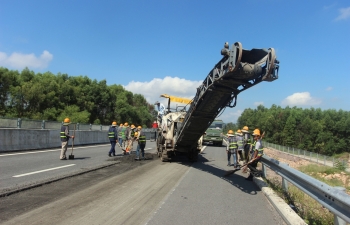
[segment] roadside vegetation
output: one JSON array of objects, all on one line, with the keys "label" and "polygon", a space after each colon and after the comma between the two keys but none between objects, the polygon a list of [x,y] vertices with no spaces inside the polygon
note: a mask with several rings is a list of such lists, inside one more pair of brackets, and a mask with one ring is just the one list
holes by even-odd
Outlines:
[{"label": "roadside vegetation", "polygon": [[[59,73],[55,75],[50,72],[40,73],[35,73],[26,68],[20,72],[15,70],[9,70],[0,66],[0,117],[33,119],[38,120],[61,121],[68,116],[73,122],[109,125],[113,121],[120,123],[132,123],[144,126],[150,126],[155,118],[155,114],[154,105],[148,103],[143,95],[133,93],[124,89],[123,85],[107,85],[106,80],[97,81],[96,79],[92,80],[86,76],[71,76]],[[116,76],[116,83],[118,81]]]},{"label": "roadside vegetation", "polygon": [[[280,176],[275,174],[273,171],[269,170],[267,176],[267,182],[269,185],[280,197],[284,199],[289,206],[307,223],[311,225],[329,225],[334,224],[334,215],[315,200],[291,184],[288,187],[288,192],[285,192],[282,188],[282,180]],[[275,151],[268,150],[269,156],[279,160],[281,162],[287,163],[292,167],[331,186],[345,187],[347,193],[350,194],[350,173],[346,172],[344,167],[341,166],[337,167],[329,167],[309,162],[309,161],[289,156],[286,154]]]}]

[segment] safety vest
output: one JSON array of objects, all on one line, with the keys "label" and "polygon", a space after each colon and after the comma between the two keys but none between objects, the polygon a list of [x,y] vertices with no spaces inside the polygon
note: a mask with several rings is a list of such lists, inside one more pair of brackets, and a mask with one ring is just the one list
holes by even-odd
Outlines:
[{"label": "safety vest", "polygon": [[263,152],[264,149],[262,144],[260,141],[260,144],[259,149],[255,149],[257,152],[258,150],[258,155],[256,156],[261,156],[259,157],[263,156],[264,153]]},{"label": "safety vest", "polygon": [[69,138],[70,137],[65,134],[66,129],[68,129],[68,125],[63,125],[61,128],[60,137],[62,142],[64,142],[68,141]]},{"label": "safety vest", "polygon": [[123,127],[121,130],[121,135],[124,140],[125,140],[126,136],[125,135],[126,127]]},{"label": "safety vest", "polygon": [[135,133],[135,129],[131,129],[131,137],[133,138]]},{"label": "safety vest", "polygon": [[116,134],[115,136],[116,132],[116,128],[114,127],[110,127],[109,129],[108,136],[110,141],[115,141],[116,139]]},{"label": "safety vest", "polygon": [[250,133],[245,133],[244,136],[244,141],[247,145],[251,145],[252,144],[251,140]]},{"label": "safety vest", "polygon": [[146,144],[146,137],[143,133],[143,132],[140,131],[142,130],[138,131],[141,132],[139,138],[139,144]]},{"label": "safety vest", "polygon": [[229,144],[229,149],[231,150],[239,148],[238,147],[237,141],[235,137],[230,137],[228,138]]},{"label": "safety vest", "polygon": [[243,149],[243,137],[239,137],[239,140],[237,141],[238,147],[239,149]]},{"label": "safety vest", "polygon": [[118,138],[122,137],[122,133],[124,133],[122,131],[123,127],[121,127],[117,130],[119,130],[118,136],[120,137]]}]

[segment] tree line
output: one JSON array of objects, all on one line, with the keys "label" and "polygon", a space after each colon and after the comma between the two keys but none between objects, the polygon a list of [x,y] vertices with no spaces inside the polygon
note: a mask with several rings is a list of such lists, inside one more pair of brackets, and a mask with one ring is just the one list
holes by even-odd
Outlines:
[{"label": "tree line", "polygon": [[237,127],[241,128],[247,125],[251,131],[256,128],[260,128],[261,132],[265,132],[264,140],[268,142],[310,151],[326,155],[331,155],[346,152],[350,152],[350,111],[338,110],[331,109],[323,110],[316,108],[305,109],[294,107],[288,107],[282,108],[273,104],[269,109],[261,105],[254,109],[245,109],[237,121]]},{"label": "tree line", "polygon": [[0,67],[0,116],[14,118],[22,118],[55,121],[63,121],[64,117],[69,117],[72,122],[109,125],[113,121],[120,123],[128,122],[130,124],[140,125],[149,127],[155,119],[155,113],[154,106],[148,103],[143,95],[133,93],[124,89],[122,85],[107,85],[106,80],[98,81],[96,79],[92,80],[86,76],[71,76],[59,73],[56,75],[50,72],[40,73],[35,73],[26,68],[20,72],[16,70],[10,70],[6,68]]}]

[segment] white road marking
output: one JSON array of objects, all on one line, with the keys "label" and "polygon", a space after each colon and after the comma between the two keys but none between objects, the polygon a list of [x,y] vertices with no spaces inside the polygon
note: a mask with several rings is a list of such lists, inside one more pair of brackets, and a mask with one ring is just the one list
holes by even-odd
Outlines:
[{"label": "white road marking", "polygon": [[[26,152],[18,153],[4,154],[0,155],[0,157],[9,156],[18,155],[33,154],[46,152],[61,151],[61,149],[57,149],[53,150],[48,150],[42,151]],[[77,147],[73,149],[79,149],[90,148],[94,147],[103,146],[109,145],[111,144],[107,144],[103,145],[98,145],[83,147]]]},{"label": "white road marking", "polygon": [[40,173],[53,170],[59,169],[72,166],[77,165],[75,164],[69,164],[71,165],[67,165],[59,167],[52,168],[38,171],[27,173],[19,175],[12,176],[15,177],[21,177],[34,174]]}]

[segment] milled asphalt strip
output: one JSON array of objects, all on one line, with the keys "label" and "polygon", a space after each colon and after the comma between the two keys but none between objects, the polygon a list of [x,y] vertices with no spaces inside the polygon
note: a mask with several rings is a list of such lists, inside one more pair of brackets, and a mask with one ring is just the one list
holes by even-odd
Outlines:
[{"label": "milled asphalt strip", "polygon": [[[19,155],[32,154],[41,153],[50,152],[57,151],[61,151],[61,147],[60,149],[50,150],[41,151],[27,152],[16,153],[4,154],[0,155],[0,157],[8,156]],[[104,145],[96,145],[85,147],[77,147],[74,149],[94,148],[92,147],[105,146],[110,144],[106,144]]]},{"label": "milled asphalt strip", "polygon": [[43,170],[37,171],[32,172],[19,175],[12,176],[15,177],[21,177],[30,175],[40,173],[54,170],[63,168],[73,166],[77,164],[70,164],[68,165],[67,165],[59,167],[51,168]]},{"label": "milled asphalt strip", "polygon": [[120,161],[116,161],[103,165],[99,166],[82,171],[76,172],[69,175],[63,175],[63,176],[52,179],[51,179],[34,184],[32,184],[20,187],[14,190],[4,190],[1,194],[0,192],[0,197],[5,197],[10,195],[16,193],[27,190],[37,187],[47,184],[51,183],[68,178],[77,176],[90,172],[98,170],[104,168],[112,166],[120,163]]}]

